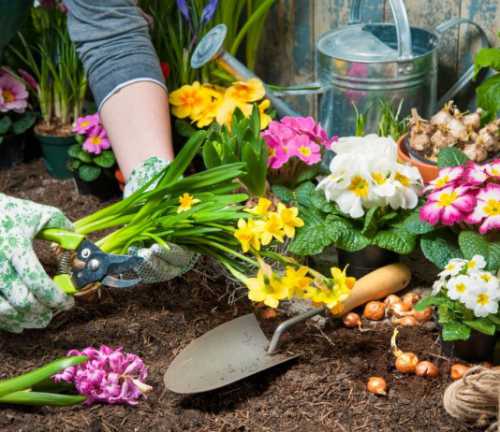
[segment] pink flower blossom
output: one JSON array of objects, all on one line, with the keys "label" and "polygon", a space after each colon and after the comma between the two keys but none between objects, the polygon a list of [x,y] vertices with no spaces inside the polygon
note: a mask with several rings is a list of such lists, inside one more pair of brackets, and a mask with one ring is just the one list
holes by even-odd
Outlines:
[{"label": "pink flower blossom", "polygon": [[462,186],[457,187],[449,186],[438,190],[430,194],[426,203],[420,210],[420,218],[425,221],[433,225],[439,222],[445,225],[451,225],[464,220],[468,213],[472,211],[476,204],[476,200],[475,195],[469,192],[470,188]]},{"label": "pink flower blossom", "polygon": [[320,146],[310,140],[307,136],[303,135],[298,135],[293,141],[293,153],[301,160],[308,165],[313,165],[321,161],[321,157]]},{"label": "pink flower blossom", "polygon": [[78,392],[87,397],[86,404],[101,402],[112,404],[123,404],[136,405],[141,397],[153,389],[144,383],[149,373],[142,360],[137,355],[123,352],[121,348],[113,349],[104,345],[97,349],[89,347],[81,351],[75,350],[70,350],[67,356],[83,355],[87,356],[88,361],[82,364],[68,368],[53,377],[55,382],[65,382],[73,384]]},{"label": "pink flower blossom", "polygon": [[91,130],[88,134],[86,139],[83,144],[83,149],[89,153],[98,155],[104,150],[109,149],[111,146],[110,142],[107,136],[106,131],[102,128],[96,128]]},{"label": "pink flower blossom", "polygon": [[485,165],[485,170],[487,174],[491,177],[496,180],[500,180],[500,158],[498,158]]},{"label": "pink flower blossom", "polygon": [[4,112],[13,111],[19,113],[23,113],[26,109],[28,105],[28,99],[29,95],[24,84],[8,73],[0,71],[0,112]]},{"label": "pink flower blossom", "polygon": [[467,217],[465,221],[470,224],[480,224],[479,231],[482,235],[492,230],[500,230],[500,185],[492,183],[490,183],[477,194],[477,203],[472,213]]},{"label": "pink flower blossom", "polygon": [[488,175],[485,169],[485,165],[481,165],[477,164],[470,160],[465,166],[464,175],[463,174],[465,184],[474,185],[480,185],[484,183],[488,179]]},{"label": "pink flower blossom", "polygon": [[455,185],[458,180],[463,176],[465,169],[463,166],[458,166],[454,167],[448,167],[440,169],[438,177],[431,181],[424,191],[434,190],[438,190],[446,187]]},{"label": "pink flower blossom", "polygon": [[100,121],[99,113],[95,113],[95,114],[79,117],[76,122],[73,128],[73,131],[79,134],[85,135],[93,130],[97,129],[98,134],[102,128]]}]

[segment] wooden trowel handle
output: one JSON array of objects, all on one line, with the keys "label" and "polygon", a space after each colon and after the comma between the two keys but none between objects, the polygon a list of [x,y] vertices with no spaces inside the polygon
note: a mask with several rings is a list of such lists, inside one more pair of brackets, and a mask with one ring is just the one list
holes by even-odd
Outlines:
[{"label": "wooden trowel handle", "polygon": [[355,308],[370,301],[380,299],[404,289],[410,281],[411,277],[411,273],[409,269],[405,264],[397,263],[382,267],[372,272],[357,280],[351,291],[351,295],[344,301],[342,312],[338,315],[343,315]]}]

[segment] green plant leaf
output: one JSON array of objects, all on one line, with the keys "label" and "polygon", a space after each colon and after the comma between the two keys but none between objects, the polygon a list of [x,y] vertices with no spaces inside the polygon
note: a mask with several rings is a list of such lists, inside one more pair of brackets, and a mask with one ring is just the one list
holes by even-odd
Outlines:
[{"label": "green plant leaf", "polygon": [[72,172],[76,172],[81,165],[83,163],[78,159],[71,158],[68,162],[68,169]]},{"label": "green plant leaf", "polygon": [[363,227],[361,233],[366,236],[371,237],[376,234],[377,228],[377,216],[379,216],[379,207],[373,207],[366,212],[364,216],[364,222]]},{"label": "green plant leaf", "polygon": [[20,391],[18,392],[10,393],[0,398],[0,403],[13,405],[34,406],[70,406],[82,403],[86,400],[86,396],[76,395],[69,395],[54,393],[50,393],[27,391]]},{"label": "green plant leaf", "polygon": [[316,189],[312,182],[305,182],[307,183],[302,183],[299,187],[295,189],[295,194],[297,202],[301,205],[307,207],[312,207],[313,203],[311,198],[314,193]]},{"label": "green plant leaf", "polygon": [[497,115],[500,110],[500,74],[496,74],[496,75],[487,79],[476,89],[477,101],[477,105],[487,111],[490,114],[486,118],[487,121],[494,119]]},{"label": "green plant leaf", "polygon": [[327,200],[323,191],[315,189],[311,196],[310,195],[311,204],[316,208],[321,211],[326,213],[330,213],[334,211],[335,209],[335,205],[328,201]]},{"label": "green plant leaf", "polygon": [[438,305],[438,323],[441,324],[445,324],[454,321],[453,316],[453,315],[449,306],[448,302],[444,301],[442,304]]},{"label": "green plant leaf", "polygon": [[330,245],[332,241],[328,234],[330,228],[324,223],[322,214],[317,209],[300,207],[300,215],[305,222],[305,225],[297,230],[297,234],[290,244],[288,250],[291,253],[301,256],[313,256],[322,252],[324,248]]},{"label": "green plant leaf", "polygon": [[202,151],[202,156],[204,164],[207,169],[213,168],[219,166],[223,163],[218,152],[216,148],[216,144],[221,144],[214,141],[207,141],[204,145]]},{"label": "green plant leaf", "polygon": [[480,255],[484,257],[487,262],[489,261],[489,244],[485,238],[478,233],[469,230],[467,231],[461,231],[458,237],[458,242],[463,255],[466,259],[470,259],[476,255]]},{"label": "green plant leaf", "polygon": [[412,252],[415,248],[417,239],[416,236],[403,229],[394,228],[387,230],[379,231],[372,240],[372,243],[382,248],[402,255],[406,255]]},{"label": "green plant leaf", "polygon": [[416,311],[422,311],[431,306],[438,306],[445,303],[446,301],[444,298],[432,295],[430,295],[421,299],[414,307]]},{"label": "green plant leaf", "polygon": [[479,319],[464,321],[464,324],[468,325],[470,327],[480,332],[491,336],[495,335],[496,331],[496,325],[492,321],[487,318],[481,318]]},{"label": "green plant leaf", "polygon": [[93,158],[91,155],[81,148],[80,148],[75,157],[85,163],[92,163],[93,159]]},{"label": "green plant leaf", "polygon": [[78,158],[80,150],[81,150],[81,145],[79,144],[74,144],[70,146],[68,150],[68,155],[72,158]]},{"label": "green plant leaf", "polygon": [[422,252],[426,258],[434,264],[440,269],[443,269],[452,258],[463,258],[462,252],[451,235],[444,230],[439,230],[422,236],[420,241],[420,245]]},{"label": "green plant leaf", "polygon": [[12,123],[11,119],[7,116],[3,116],[0,120],[0,135],[5,135],[8,131],[12,125]]},{"label": "green plant leaf", "polygon": [[441,168],[459,166],[464,164],[469,160],[465,154],[458,149],[453,147],[446,147],[448,148],[441,149],[438,155],[437,165]]},{"label": "green plant leaf", "polygon": [[442,337],[444,341],[468,340],[470,336],[471,330],[469,326],[456,321],[452,321],[447,323],[443,324],[442,329]]},{"label": "green plant leaf", "polygon": [[500,48],[483,48],[478,51],[474,60],[474,64],[475,74],[477,75],[481,69],[486,68],[492,68],[500,72]]},{"label": "green plant leaf", "polygon": [[275,196],[281,201],[286,204],[292,203],[293,202],[295,197],[293,191],[290,189],[284,186],[280,185],[273,185],[272,187],[272,191]]},{"label": "green plant leaf", "polygon": [[108,150],[104,151],[95,157],[94,158],[94,162],[99,166],[103,168],[111,168],[116,164],[116,160],[114,155],[112,151]]},{"label": "green plant leaf", "polygon": [[489,271],[494,272],[498,272],[500,269],[500,242],[491,242],[489,245],[489,260],[488,265],[486,269]]},{"label": "green plant leaf", "polygon": [[35,113],[27,111],[17,120],[13,123],[13,132],[15,135],[19,135],[24,133],[25,132],[33,126],[35,122],[37,117]]},{"label": "green plant leaf", "polygon": [[435,231],[437,228],[427,222],[420,219],[419,213],[418,209],[409,215],[402,223],[405,229],[409,232],[413,234],[420,235],[429,233]]},{"label": "green plant leaf", "polygon": [[80,166],[78,170],[78,174],[81,179],[86,182],[90,182],[95,180],[100,176],[101,172],[102,171],[100,167],[84,164]]},{"label": "green plant leaf", "polygon": [[190,138],[197,131],[188,121],[180,119],[176,119],[175,124],[175,129],[177,133],[181,136],[185,138]]},{"label": "green plant leaf", "polygon": [[343,219],[339,217],[331,215],[327,217],[327,224],[326,222],[328,236],[331,240],[330,242],[334,244],[338,248],[350,252],[356,252],[370,245],[370,240],[366,237],[356,228],[353,225],[350,221]]}]

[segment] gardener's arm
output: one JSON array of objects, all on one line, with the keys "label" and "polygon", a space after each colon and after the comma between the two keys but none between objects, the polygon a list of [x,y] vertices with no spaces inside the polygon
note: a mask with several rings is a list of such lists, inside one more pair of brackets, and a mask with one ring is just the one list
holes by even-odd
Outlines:
[{"label": "gardener's arm", "polygon": [[172,161],[173,154],[166,88],[157,56],[150,40],[147,22],[133,0],[65,0],[68,10],[68,26],[70,34],[89,77],[89,82],[107,132],[111,140],[120,167],[127,180],[133,171],[149,158],[155,157],[165,162]]}]

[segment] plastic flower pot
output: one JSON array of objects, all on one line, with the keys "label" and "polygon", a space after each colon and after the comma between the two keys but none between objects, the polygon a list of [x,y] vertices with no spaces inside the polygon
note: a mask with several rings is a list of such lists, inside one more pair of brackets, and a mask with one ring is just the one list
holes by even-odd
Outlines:
[{"label": "plastic flower pot", "polygon": [[341,249],[337,249],[338,255],[338,263],[340,268],[347,266],[347,275],[360,278],[373,271],[388,264],[394,263],[399,261],[399,255],[393,252],[381,248],[377,246],[369,246],[357,252],[349,252]]},{"label": "plastic flower pot", "polygon": [[68,150],[71,145],[75,144],[75,138],[73,135],[69,136],[56,136],[39,134],[35,132],[35,136],[40,143],[42,150],[43,158],[47,169],[50,175],[56,178],[63,179],[72,178],[72,173],[68,170],[67,165],[69,159]]},{"label": "plastic flower pot", "polygon": [[492,360],[497,340],[497,336],[491,336],[472,329],[469,339],[465,341],[461,340],[457,341],[449,342],[442,341],[442,352],[447,356],[454,356],[466,361],[472,362]]},{"label": "plastic flower pot", "polygon": [[408,149],[406,143],[407,139],[407,135],[402,135],[399,139],[397,143],[398,149],[398,158],[400,162],[407,163],[417,168],[419,171],[425,183],[427,183],[433,180],[438,176],[439,170],[438,166],[434,163],[430,161],[426,161],[420,157],[417,158],[413,153],[409,155]]},{"label": "plastic flower pot", "polygon": [[120,196],[121,192],[119,185],[114,175],[114,171],[110,170],[102,170],[101,175],[95,180],[88,182],[85,181],[80,178],[77,172],[74,173],[74,177],[78,190],[81,195],[94,195],[102,201],[106,201]]},{"label": "plastic flower pot", "polygon": [[25,140],[23,135],[9,135],[5,136],[0,144],[0,169],[4,169],[9,168],[23,162],[24,158]]}]

